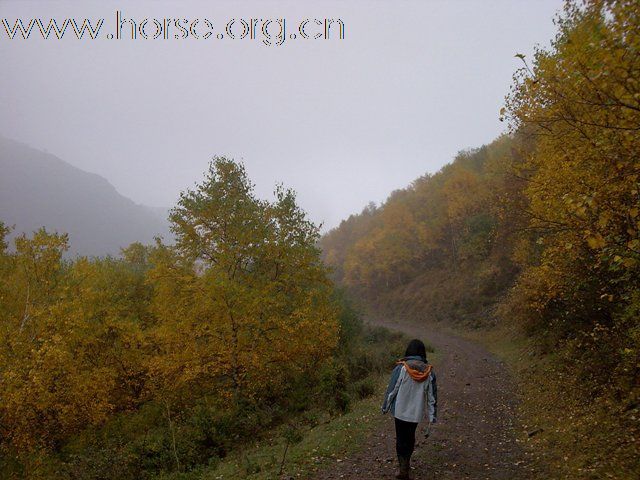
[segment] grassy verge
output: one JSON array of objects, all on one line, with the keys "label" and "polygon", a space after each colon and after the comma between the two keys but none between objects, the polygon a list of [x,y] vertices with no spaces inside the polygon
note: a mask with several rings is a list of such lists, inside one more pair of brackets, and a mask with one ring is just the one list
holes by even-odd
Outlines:
[{"label": "grassy verge", "polygon": [[[240,452],[236,452],[217,465],[181,474],[177,473],[162,476],[157,479],[185,480],[200,479],[204,480],[231,479],[271,480],[279,477],[284,453],[287,448],[286,458],[282,470],[282,475],[287,477],[305,478],[314,472],[358,450],[371,432],[381,427],[382,423],[388,419],[381,415],[379,409],[380,395],[370,395],[369,397],[355,402],[349,412],[333,418],[325,418],[316,426],[302,429],[299,433],[300,437],[291,441],[287,447],[287,432],[285,428],[275,431],[272,437],[256,444]],[[384,389],[387,376],[378,376],[375,380],[376,394]]]},{"label": "grassy verge", "polygon": [[640,440],[623,427],[622,418],[615,414],[616,407],[599,398],[585,399],[580,393],[579,387],[580,379],[571,375],[569,370],[559,368],[560,360],[553,354],[540,355],[534,341],[507,327],[501,327],[490,331],[476,331],[466,335],[480,342],[509,365],[517,381],[521,404],[521,417],[526,431],[525,444],[549,479],[604,479],[609,478],[621,480],[640,478]]}]

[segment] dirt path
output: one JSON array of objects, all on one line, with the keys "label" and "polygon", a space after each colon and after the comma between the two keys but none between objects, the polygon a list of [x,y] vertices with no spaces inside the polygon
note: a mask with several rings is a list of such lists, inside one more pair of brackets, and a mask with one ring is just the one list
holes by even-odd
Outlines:
[{"label": "dirt path", "polygon": [[[414,455],[413,472],[417,480],[448,479],[488,479],[523,480],[540,477],[532,470],[523,449],[516,439],[516,428],[514,387],[505,365],[479,345],[451,334],[425,327],[400,327],[409,335],[428,340],[439,351],[439,358],[435,365],[438,381],[439,410],[438,423],[433,426],[431,436],[425,440],[419,435],[420,443]],[[361,452],[349,458],[340,461],[316,475],[315,480],[340,479],[360,479],[373,480],[395,478],[395,439],[392,418],[388,419],[384,429],[371,435]]]}]

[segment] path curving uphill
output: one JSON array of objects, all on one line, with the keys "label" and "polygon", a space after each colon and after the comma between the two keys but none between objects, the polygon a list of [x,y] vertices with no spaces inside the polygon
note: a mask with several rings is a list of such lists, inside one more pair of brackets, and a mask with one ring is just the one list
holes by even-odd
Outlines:
[{"label": "path curving uphill", "polygon": [[[517,440],[518,421],[516,415],[517,400],[514,383],[505,365],[479,344],[427,326],[409,326],[385,325],[414,337],[426,340],[434,346],[440,355],[435,365],[438,381],[439,419],[427,440],[418,435],[419,443],[413,459],[413,474],[417,480],[455,479],[494,480],[525,480],[545,477],[536,474],[521,444]],[[391,417],[382,430],[373,433],[358,453],[329,466],[315,476],[315,480],[342,479],[360,479],[373,480],[394,478],[396,467],[393,423]]]}]

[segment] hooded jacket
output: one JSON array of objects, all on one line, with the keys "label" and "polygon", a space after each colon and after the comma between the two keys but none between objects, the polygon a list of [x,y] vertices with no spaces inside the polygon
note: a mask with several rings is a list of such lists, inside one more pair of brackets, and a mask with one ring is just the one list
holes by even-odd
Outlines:
[{"label": "hooded jacket", "polygon": [[416,356],[409,356],[400,360],[393,371],[385,396],[382,407],[382,412],[386,413],[390,411],[395,418],[408,422],[419,423],[422,418],[427,418],[431,423],[435,423],[437,418],[437,387],[435,373],[422,357]]}]

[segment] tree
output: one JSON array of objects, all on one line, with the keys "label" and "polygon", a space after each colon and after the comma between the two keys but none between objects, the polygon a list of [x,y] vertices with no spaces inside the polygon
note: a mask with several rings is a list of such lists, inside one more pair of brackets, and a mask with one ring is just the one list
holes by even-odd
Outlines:
[{"label": "tree", "polygon": [[[513,129],[534,146],[523,164],[528,173],[525,189],[530,237],[536,245],[521,256],[523,272],[503,309],[512,317],[517,317],[540,342],[562,355],[561,368],[568,369],[575,383],[563,387],[573,390],[591,419],[606,418],[610,429],[608,449],[619,455],[624,450],[637,459],[637,422],[629,421],[627,412],[637,407],[640,396],[640,349],[638,292],[640,288],[640,160],[640,4],[630,0],[588,0],[584,2],[568,1],[558,22],[559,31],[550,49],[538,49],[532,62],[518,71],[504,111]],[[594,459],[606,472],[610,453]]]},{"label": "tree", "polygon": [[312,366],[296,362],[302,355],[318,363],[329,356],[337,340],[336,312],[330,297],[331,289],[316,246],[318,231],[296,204],[294,192],[280,187],[276,189],[276,201],[271,203],[256,198],[243,166],[231,160],[218,157],[211,164],[204,182],[181,195],[179,203],[170,216],[177,239],[177,256],[165,251],[150,276],[159,286],[155,309],[163,329],[174,331],[172,351],[185,358],[181,379],[198,384],[214,380],[220,383],[222,391],[236,398],[253,397],[266,394],[295,372],[305,371]]}]

